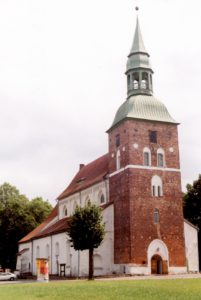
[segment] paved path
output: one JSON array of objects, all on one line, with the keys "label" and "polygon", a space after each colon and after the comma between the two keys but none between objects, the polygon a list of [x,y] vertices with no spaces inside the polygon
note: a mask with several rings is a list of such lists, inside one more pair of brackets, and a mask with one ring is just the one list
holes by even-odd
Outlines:
[{"label": "paved path", "polygon": [[95,280],[98,280],[102,281],[117,280],[154,280],[159,280],[176,279],[190,279],[201,278],[201,273],[197,273],[199,274],[189,274],[171,275],[153,275],[131,276],[118,277],[106,278],[101,278]]},{"label": "paved path", "polygon": [[[157,275],[137,276],[129,276],[117,277],[101,278],[97,278],[94,280],[99,281],[110,281],[115,280],[113,281],[129,280],[127,281],[134,280],[161,280],[188,279],[192,279],[201,278],[201,273],[197,273],[199,274],[190,274],[170,275]],[[31,283],[38,283],[38,281],[34,280],[17,280],[13,281],[0,281],[0,285],[14,284]],[[67,279],[63,280],[52,280],[49,282],[65,282],[69,280]],[[79,281],[84,280],[86,281],[88,279],[79,279]],[[74,280],[72,281],[76,281],[78,280]]]}]

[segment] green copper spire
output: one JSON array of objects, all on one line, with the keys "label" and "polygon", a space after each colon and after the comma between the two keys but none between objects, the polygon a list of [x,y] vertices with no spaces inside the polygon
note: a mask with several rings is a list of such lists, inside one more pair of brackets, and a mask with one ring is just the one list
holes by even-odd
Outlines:
[{"label": "green copper spire", "polygon": [[148,54],[145,48],[141,32],[139,22],[139,20],[137,16],[137,20],[135,33],[133,42],[132,47],[130,53],[130,55],[135,53],[139,53],[139,52]]},{"label": "green copper spire", "polygon": [[130,119],[148,121],[152,121],[175,124],[178,124],[171,116],[168,111],[164,104],[153,96],[152,78],[153,72],[150,64],[148,51],[147,53],[143,40],[140,28],[138,17],[137,18],[135,33],[132,46],[131,51],[128,57],[126,74],[127,76],[127,99],[119,108],[116,114],[113,122],[111,127],[109,128],[108,132],[125,120]]},{"label": "green copper spire", "polygon": [[133,42],[132,46],[131,51],[128,57],[126,74],[127,76],[127,85],[128,89],[127,94],[128,94],[128,98],[133,95],[152,95],[153,93],[152,80],[152,76],[153,72],[150,63],[149,59],[149,55],[145,48],[140,28],[138,17],[137,16],[136,28]]}]

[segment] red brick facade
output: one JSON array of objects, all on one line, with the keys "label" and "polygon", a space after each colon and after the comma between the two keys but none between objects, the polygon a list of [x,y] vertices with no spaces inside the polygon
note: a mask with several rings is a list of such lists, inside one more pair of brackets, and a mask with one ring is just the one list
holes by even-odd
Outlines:
[{"label": "red brick facade", "polygon": [[[178,142],[177,125],[153,121],[133,120],[125,120],[116,127],[110,130],[109,135],[109,148],[110,200],[114,202],[114,263],[119,264],[131,263],[145,266],[148,264],[147,259],[147,250],[150,243],[155,239],[160,239],[166,244],[169,254],[169,266],[180,267],[185,267],[184,224],[182,205],[181,183]],[[152,196],[152,191],[151,180],[154,175],[158,175],[162,179],[163,189],[163,196],[158,197]],[[147,146],[151,152],[151,167],[145,167],[143,161],[143,150]],[[165,163],[164,167],[157,167],[157,149],[163,148],[165,155]],[[157,131],[157,143],[150,142],[149,131]],[[120,153],[120,170],[116,171],[116,154],[119,149]],[[159,212],[159,222],[155,225],[153,215],[156,208]],[[116,136],[120,134],[120,145],[116,147]]]}]

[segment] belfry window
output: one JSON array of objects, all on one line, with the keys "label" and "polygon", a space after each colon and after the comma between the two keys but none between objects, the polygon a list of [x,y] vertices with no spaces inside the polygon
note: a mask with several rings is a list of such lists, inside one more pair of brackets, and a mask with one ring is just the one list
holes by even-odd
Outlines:
[{"label": "belfry window", "polygon": [[143,89],[147,89],[147,84],[146,80],[142,80],[141,83],[141,88]]},{"label": "belfry window", "polygon": [[158,175],[154,175],[151,180],[151,186],[152,196],[155,197],[159,197],[163,196],[163,189],[162,180]]},{"label": "belfry window", "polygon": [[141,88],[143,89],[147,89],[148,87],[148,74],[144,72],[142,73]]},{"label": "belfry window", "polygon": [[134,90],[139,89],[139,73],[134,73],[132,74],[133,88]]},{"label": "belfry window", "polygon": [[131,80],[131,76],[129,75],[128,74],[127,81],[128,89],[130,89]]}]

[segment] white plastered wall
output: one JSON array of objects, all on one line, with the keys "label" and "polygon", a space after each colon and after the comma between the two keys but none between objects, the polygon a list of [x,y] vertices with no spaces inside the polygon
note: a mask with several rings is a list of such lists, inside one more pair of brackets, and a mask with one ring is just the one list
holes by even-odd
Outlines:
[{"label": "white plastered wall", "polygon": [[17,256],[17,260],[16,269],[17,270],[23,273],[30,272],[32,272],[32,242],[27,242],[29,243],[24,243],[19,245],[19,252],[24,250],[25,249],[29,249],[22,253],[21,255]]},{"label": "white plastered wall", "polygon": [[185,221],[184,224],[184,228],[185,244],[186,254],[187,264],[187,268],[188,272],[199,272],[199,266],[198,247],[198,232],[196,228],[189,223]]},{"label": "white plastered wall", "polygon": [[106,204],[109,200],[109,195],[108,180],[105,180],[88,188],[78,193],[72,195],[66,198],[59,201],[59,219],[61,219],[65,216],[63,215],[64,207],[66,207],[68,212],[68,216],[72,215],[76,207],[76,205],[82,206],[82,207],[86,204],[86,200],[90,198],[91,203],[93,203],[97,205],[100,205],[100,196],[101,192],[103,194],[105,199]]},{"label": "white plastered wall", "polygon": [[[30,248],[30,251],[24,252],[18,259],[17,268],[20,270],[21,259],[28,255],[28,263],[33,264],[33,274],[36,274],[36,258],[49,258],[49,270],[50,274],[59,274],[60,270],[58,266],[61,264],[65,264],[65,272],[66,276],[72,276],[76,277],[81,276],[88,276],[88,251],[75,251],[70,245],[69,238],[65,232],[38,239],[33,240],[33,242],[28,243],[19,245],[19,251],[26,248]],[[103,220],[106,226],[106,234],[103,243],[96,249],[94,249],[94,271],[95,275],[111,274],[114,270],[115,267],[113,263],[113,253],[114,235],[113,220],[114,216],[113,211],[113,205],[109,205],[106,209],[103,210]],[[49,254],[48,256],[47,249],[47,244],[49,249]],[[33,244],[33,254],[31,250]]]}]

